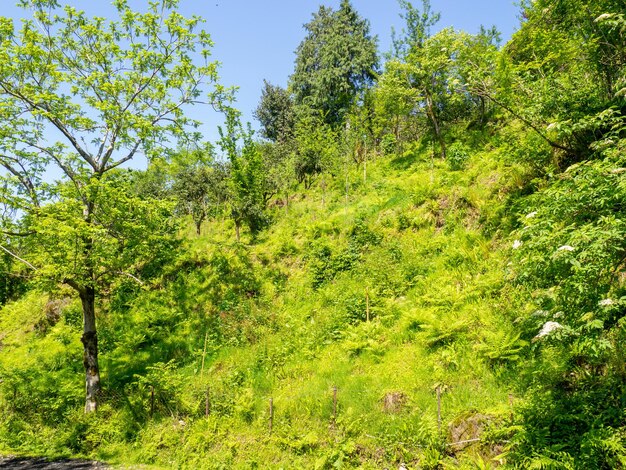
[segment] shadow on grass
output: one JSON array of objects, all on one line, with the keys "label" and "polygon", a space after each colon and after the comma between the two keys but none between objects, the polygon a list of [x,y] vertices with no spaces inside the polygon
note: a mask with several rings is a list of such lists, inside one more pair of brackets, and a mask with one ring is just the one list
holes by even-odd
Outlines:
[{"label": "shadow on grass", "polygon": [[0,468],[13,469],[38,469],[42,470],[89,469],[106,469],[111,468],[105,464],[99,462],[75,459],[71,459],[49,460],[44,458],[30,457],[8,457],[0,458]]}]

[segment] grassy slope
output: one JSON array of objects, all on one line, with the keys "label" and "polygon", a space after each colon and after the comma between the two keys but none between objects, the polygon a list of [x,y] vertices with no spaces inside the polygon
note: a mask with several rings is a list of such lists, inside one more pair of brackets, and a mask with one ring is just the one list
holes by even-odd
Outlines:
[{"label": "grassy slope", "polygon": [[[502,364],[515,359],[516,337],[512,334],[513,303],[502,288],[506,274],[508,242],[500,231],[500,219],[509,192],[520,174],[494,150],[474,153],[465,170],[451,171],[446,162],[432,160],[421,151],[398,158],[370,163],[365,184],[360,170],[354,170],[346,199],[343,176],[297,196],[287,208],[276,208],[276,223],[252,244],[237,247],[229,222],[212,222],[201,237],[192,236],[189,260],[162,290],[141,293],[138,299],[116,310],[101,318],[104,383],[118,392],[109,392],[96,421],[80,416],[80,348],[76,323],[68,313],[44,331],[31,327],[41,319],[43,297],[32,295],[0,311],[0,331],[5,332],[0,370],[30,370],[21,361],[60,360],[50,373],[42,367],[34,382],[44,389],[51,379],[65,385],[57,396],[78,396],[67,408],[64,419],[39,420],[18,439],[10,428],[29,421],[16,415],[0,431],[0,449],[52,455],[81,454],[122,463],[145,463],[161,466],[264,468],[322,468],[340,464],[374,469],[405,462],[410,466],[434,466],[441,460],[453,467],[497,455],[498,446],[478,445],[446,456],[438,438],[435,387],[442,387],[444,436],[464,422],[505,422],[509,414],[509,370]],[[153,420],[135,411],[148,408],[149,384],[155,383],[161,394]],[[268,433],[268,400],[272,397],[275,410],[273,435]],[[211,417],[203,419],[205,388],[211,396]],[[333,386],[338,388],[338,419],[333,425]],[[11,406],[4,384],[4,407]],[[207,353],[201,368],[205,337]]]}]

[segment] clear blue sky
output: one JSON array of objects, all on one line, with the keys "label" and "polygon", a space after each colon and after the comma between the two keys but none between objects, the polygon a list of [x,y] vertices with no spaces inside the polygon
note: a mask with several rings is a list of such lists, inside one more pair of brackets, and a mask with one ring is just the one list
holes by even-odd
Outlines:
[{"label": "clear blue sky", "polygon": [[[337,8],[341,0],[180,0],[180,10],[185,15],[196,14],[206,19],[205,29],[210,33],[215,44],[213,57],[221,63],[221,82],[226,85],[235,85],[239,87],[237,107],[243,112],[245,120],[250,120],[256,128],[252,113],[258,103],[264,78],[277,85],[285,86],[294,66],[294,51],[305,35],[304,26],[321,4]],[[519,25],[518,13],[519,9],[513,0],[431,0],[432,10],[441,12],[441,20],[435,30],[450,26],[473,33],[478,31],[480,25],[496,25],[505,42]],[[378,36],[379,48],[383,53],[390,49],[392,26],[400,31],[403,25],[397,0],[352,0],[352,4],[362,16],[370,21],[372,34]],[[61,0],[60,3],[69,3],[99,16],[107,16],[111,11],[110,0]],[[194,110],[194,115],[206,123],[204,131],[210,141],[217,138],[216,126],[220,121],[212,110]],[[0,0],[4,7],[0,15],[22,18],[27,12],[11,5],[15,0]],[[145,8],[147,0],[128,0],[131,7],[141,10]],[[413,0],[415,6],[421,5],[421,0]]]}]

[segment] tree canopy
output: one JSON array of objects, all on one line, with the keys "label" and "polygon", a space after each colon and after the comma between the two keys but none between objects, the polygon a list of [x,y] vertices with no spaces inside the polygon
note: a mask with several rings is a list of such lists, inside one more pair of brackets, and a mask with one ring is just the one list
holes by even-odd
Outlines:
[{"label": "tree canopy", "polygon": [[[94,411],[99,387],[95,301],[103,284],[113,275],[127,275],[137,279],[146,258],[160,252],[155,246],[173,235],[167,224],[157,220],[162,215],[159,203],[149,208],[129,191],[119,167],[141,154],[149,159],[167,154],[172,143],[197,139],[194,129],[199,124],[185,113],[189,105],[207,103],[219,107],[226,91],[217,83],[217,63],[210,61],[211,40],[198,17],[186,18],[177,12],[177,0],[152,1],[146,13],[133,11],[125,0],[115,0],[116,21],[90,16],[71,6],[61,7],[56,0],[24,0],[20,5],[33,11],[33,19],[23,21],[20,29],[8,18],[0,19],[0,164],[5,169],[1,183],[12,190],[4,192],[2,201],[9,210],[4,212],[3,227],[12,227],[11,233],[25,236],[9,241],[6,250],[18,258],[21,245],[40,246],[36,260],[23,260],[39,279],[70,285],[79,295],[83,305],[84,327],[83,339],[87,390],[86,410]],[[45,175],[51,171],[58,177],[54,183]],[[152,237],[141,237],[149,231]]]},{"label": "tree canopy", "polygon": [[342,0],[338,10],[334,11],[330,8],[321,6],[310,22],[305,25],[307,35],[298,47],[296,54],[295,70],[291,77],[290,86],[293,91],[296,104],[323,114],[325,121],[333,126],[341,124],[346,114],[364,88],[372,84],[378,66],[377,41],[370,33],[369,22],[361,17],[348,0]]}]

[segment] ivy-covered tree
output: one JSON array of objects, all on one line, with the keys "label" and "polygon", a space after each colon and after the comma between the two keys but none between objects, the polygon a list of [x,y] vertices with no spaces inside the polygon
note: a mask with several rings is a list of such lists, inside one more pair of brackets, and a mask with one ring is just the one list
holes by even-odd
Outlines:
[{"label": "ivy-covered tree", "polygon": [[296,104],[322,114],[325,122],[336,128],[342,123],[346,114],[361,92],[373,83],[378,63],[376,38],[371,36],[369,22],[361,17],[348,0],[342,0],[338,10],[334,11],[330,8],[321,6],[310,22],[305,25],[307,35],[297,49],[295,70],[291,78],[290,86],[293,91]]},{"label": "ivy-covered tree", "polygon": [[[102,289],[116,276],[127,276],[141,282],[142,268],[153,258],[167,252],[172,233],[168,218],[168,206],[136,196],[118,168],[141,154],[147,157],[162,156],[174,141],[194,139],[196,122],[186,113],[187,106],[203,102],[221,104],[223,89],[217,84],[216,63],[209,61],[210,37],[200,27],[202,21],[198,17],[186,18],[176,11],[177,0],[151,1],[145,14],[133,11],[126,0],[113,1],[118,20],[92,17],[70,6],[63,7],[55,0],[22,0],[20,5],[33,13],[34,19],[23,21],[19,29],[10,18],[0,18],[0,162],[3,169],[2,185],[11,189],[2,193],[4,203],[15,209],[14,218],[3,221],[3,231],[14,234],[4,248],[31,270],[34,277],[50,286],[61,282],[74,289],[82,302],[84,359],[86,386],[86,412],[96,410],[100,381],[96,319],[96,302]],[[50,181],[50,174],[56,175],[57,181]]]}]

